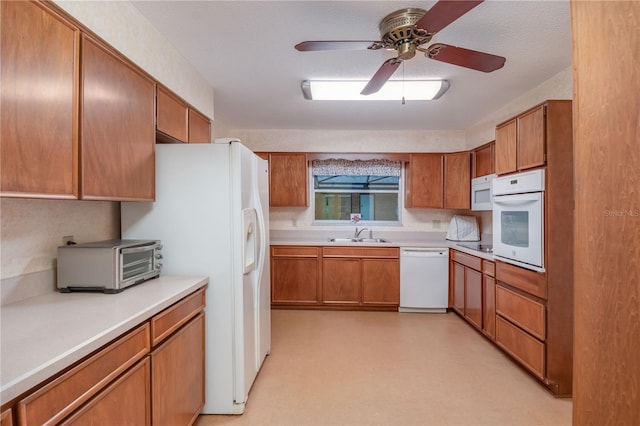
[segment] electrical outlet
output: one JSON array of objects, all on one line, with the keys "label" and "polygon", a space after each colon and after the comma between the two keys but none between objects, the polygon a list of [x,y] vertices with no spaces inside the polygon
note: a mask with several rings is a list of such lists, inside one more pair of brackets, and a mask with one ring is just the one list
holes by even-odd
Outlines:
[{"label": "electrical outlet", "polygon": [[441,229],[441,221],[439,220],[432,220],[432,225],[433,229]]},{"label": "electrical outlet", "polygon": [[67,236],[63,236],[62,239],[62,245],[65,246],[69,244],[69,242],[73,242],[74,241],[74,237],[71,235]]}]

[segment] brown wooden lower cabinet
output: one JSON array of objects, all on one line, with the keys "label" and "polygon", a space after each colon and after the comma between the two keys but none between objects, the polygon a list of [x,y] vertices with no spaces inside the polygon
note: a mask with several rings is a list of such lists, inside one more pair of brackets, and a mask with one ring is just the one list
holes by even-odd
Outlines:
[{"label": "brown wooden lower cabinet", "polygon": [[322,301],[326,304],[338,304],[342,305],[349,304],[359,305],[361,298],[361,267],[359,259],[328,258],[327,260],[323,258],[322,265],[322,292],[323,296]]},{"label": "brown wooden lower cabinet", "polygon": [[400,298],[399,267],[399,247],[309,246],[271,246],[272,307],[373,309],[380,310],[397,310]]},{"label": "brown wooden lower cabinet", "polygon": [[400,300],[399,289],[399,247],[356,247],[348,246],[340,247],[328,246],[322,248],[322,280],[323,302],[326,305],[342,306],[347,305],[365,308],[388,309],[397,309]]},{"label": "brown wooden lower cabinet", "polygon": [[[16,425],[27,426],[48,424],[87,425],[103,424],[108,425],[190,425],[195,421],[204,403],[204,365],[205,361],[204,330],[205,289],[202,288],[131,330],[77,364],[20,397],[15,404]],[[1,426],[13,424],[11,407],[3,407]],[[152,334],[156,336],[155,344],[152,344]]]},{"label": "brown wooden lower cabinet", "polygon": [[134,366],[70,417],[60,424],[65,426],[78,425],[117,425],[128,426],[151,425],[150,404],[150,363],[147,357]]},{"label": "brown wooden lower cabinet", "polygon": [[271,302],[273,306],[319,305],[321,299],[319,286],[320,260],[319,248],[308,246],[272,246],[271,251]]},{"label": "brown wooden lower cabinet", "polygon": [[[450,302],[453,309],[470,324],[479,330],[537,378],[556,396],[571,396],[572,384],[572,329],[566,322],[566,310],[571,308],[571,300],[566,297],[569,293],[551,285],[548,272],[537,272],[502,262],[488,260],[452,249],[450,259]],[[554,280],[556,286],[565,284]]]},{"label": "brown wooden lower cabinet", "polygon": [[465,286],[464,282],[465,276],[464,269],[465,271],[465,266],[456,262],[451,262],[453,279],[453,307],[460,315],[464,316],[465,292]]},{"label": "brown wooden lower cabinet", "polygon": [[200,313],[197,317],[192,320],[151,353],[151,365],[152,387],[151,393],[152,409],[152,421],[154,425],[189,425],[194,423],[205,402],[204,375],[204,313]]},{"label": "brown wooden lower cabinet", "polygon": [[399,304],[400,284],[399,277],[399,263],[398,259],[369,259],[365,258],[361,260],[362,272],[362,303],[365,305],[369,304],[374,305],[388,305],[397,307]]},{"label": "brown wooden lower cabinet", "polygon": [[455,250],[451,250],[452,265],[453,304],[453,308],[468,321],[478,329],[483,329],[483,306],[484,302],[483,297],[483,277],[480,271],[481,267],[481,259]]},{"label": "brown wooden lower cabinet", "polygon": [[495,298],[496,296],[495,291],[496,285],[495,278],[487,275],[483,275],[483,293],[484,297],[483,316],[483,330],[490,339],[495,340],[495,329],[496,315]]}]

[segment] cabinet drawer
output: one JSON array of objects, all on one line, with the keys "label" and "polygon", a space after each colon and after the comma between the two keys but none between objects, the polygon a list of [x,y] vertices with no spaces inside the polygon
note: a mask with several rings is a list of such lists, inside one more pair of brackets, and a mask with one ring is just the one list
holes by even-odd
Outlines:
[{"label": "cabinet drawer", "polygon": [[496,320],[496,343],[507,352],[517,359],[527,368],[540,378],[544,380],[545,368],[545,345],[536,339],[497,315]]},{"label": "cabinet drawer", "polygon": [[149,324],[145,324],[114,342],[58,378],[39,389],[18,403],[18,411],[19,425],[45,425],[57,423],[102,389],[124,371],[144,357],[150,351],[149,336]]},{"label": "cabinet drawer", "polygon": [[392,258],[394,259],[399,258],[399,248],[395,247],[323,247],[323,257],[343,257],[366,258]]},{"label": "cabinet drawer", "polygon": [[547,298],[547,283],[546,274],[533,271],[499,261],[496,264],[496,279],[533,295],[546,300]]},{"label": "cabinet drawer", "polygon": [[309,246],[271,246],[271,255],[274,257],[280,256],[283,257],[318,257],[318,248]]},{"label": "cabinet drawer", "polygon": [[151,343],[154,347],[197,314],[204,309],[205,303],[205,289],[203,288],[173,305],[161,313],[155,316],[151,320]]},{"label": "cabinet drawer", "polygon": [[492,277],[495,277],[495,263],[491,261],[486,260],[482,260],[482,271],[483,273]]},{"label": "cabinet drawer", "polygon": [[452,257],[454,261],[469,267],[476,270],[480,271],[482,270],[481,265],[482,259],[465,253],[460,252],[456,250],[452,250]]},{"label": "cabinet drawer", "polygon": [[507,289],[497,284],[496,289],[496,313],[509,320],[541,340],[545,340],[545,306],[535,301]]}]

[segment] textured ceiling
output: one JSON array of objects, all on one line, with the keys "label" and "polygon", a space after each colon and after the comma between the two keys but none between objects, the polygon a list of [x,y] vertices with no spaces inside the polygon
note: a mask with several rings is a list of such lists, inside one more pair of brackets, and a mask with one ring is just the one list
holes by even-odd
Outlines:
[{"label": "textured ceiling", "polygon": [[506,57],[505,67],[492,73],[483,73],[428,59],[419,53],[398,69],[391,79],[446,78],[452,86],[439,100],[414,102],[310,101],[304,100],[300,87],[301,81],[308,79],[369,79],[383,62],[396,53],[383,50],[299,52],[293,46],[303,40],[379,40],[378,23],[387,14],[405,7],[431,8],[435,1],[133,1],[141,12],[213,86],[215,91],[215,117],[231,128],[292,129],[405,129],[428,130],[467,129],[487,115],[571,65],[569,1],[499,1],[487,0],[439,32],[432,42],[441,42]]}]

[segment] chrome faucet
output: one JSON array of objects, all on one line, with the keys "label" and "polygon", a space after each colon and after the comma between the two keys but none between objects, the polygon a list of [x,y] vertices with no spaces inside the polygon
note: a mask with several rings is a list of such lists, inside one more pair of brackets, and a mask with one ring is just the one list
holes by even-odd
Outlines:
[{"label": "chrome faucet", "polygon": [[368,228],[363,228],[359,230],[358,230],[357,226],[355,229],[354,238],[355,239],[357,240],[362,232],[366,230],[368,230]]}]

